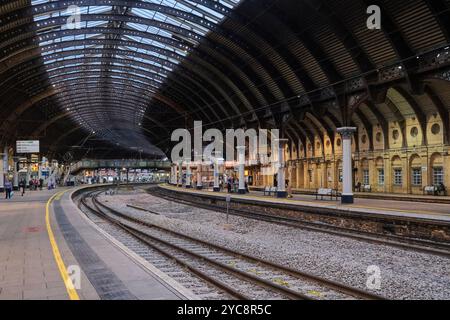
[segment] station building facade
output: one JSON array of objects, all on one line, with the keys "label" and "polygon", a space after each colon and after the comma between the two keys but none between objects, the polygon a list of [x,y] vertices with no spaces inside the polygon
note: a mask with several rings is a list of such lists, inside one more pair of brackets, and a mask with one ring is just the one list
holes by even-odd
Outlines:
[{"label": "station building facade", "polygon": [[[450,147],[447,140],[448,134],[448,119],[443,120],[435,104],[438,97],[425,94],[413,97],[392,88],[387,91],[386,102],[375,106],[385,122],[382,125],[377,117],[366,104],[362,104],[352,118],[353,125],[358,129],[352,139],[353,181],[354,187],[361,186],[361,191],[406,194],[423,194],[426,187],[439,185],[450,186]],[[322,128],[321,121],[327,121],[307,113],[301,125],[323,129],[319,134],[314,134],[314,140],[297,141],[290,140],[285,149],[285,157],[286,161],[285,176],[292,188],[308,190],[315,190],[319,188],[330,188],[342,190],[342,137],[337,133],[332,137]],[[276,175],[261,175],[261,167],[255,167],[250,170],[255,186],[276,186]],[[411,103],[416,103],[420,108],[421,115],[417,116],[417,108]]]}]

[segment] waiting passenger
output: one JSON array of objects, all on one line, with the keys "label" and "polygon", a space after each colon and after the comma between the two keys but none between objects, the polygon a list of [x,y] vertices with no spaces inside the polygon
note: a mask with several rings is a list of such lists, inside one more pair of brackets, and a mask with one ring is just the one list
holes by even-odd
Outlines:
[{"label": "waiting passenger", "polygon": [[8,180],[7,179],[4,185],[5,187],[5,192],[6,196],[5,199],[11,199],[12,193],[12,183]]},{"label": "waiting passenger", "polygon": [[22,193],[22,197],[24,196],[26,187],[26,183],[25,180],[22,179],[19,184],[19,188]]}]

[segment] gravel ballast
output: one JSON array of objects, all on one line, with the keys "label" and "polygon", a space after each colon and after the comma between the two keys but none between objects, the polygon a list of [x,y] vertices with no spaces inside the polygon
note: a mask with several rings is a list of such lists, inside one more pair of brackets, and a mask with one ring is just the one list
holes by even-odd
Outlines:
[{"label": "gravel ballast", "polygon": [[[112,196],[103,195],[98,198],[107,205],[157,225],[207,241],[284,265],[325,278],[343,283],[393,299],[450,299],[450,259],[438,256],[395,248],[384,245],[374,244],[319,232],[308,231],[230,215],[227,225],[225,214],[176,203],[152,196],[143,191],[137,190],[132,192],[122,193]],[[366,285],[372,273],[368,273],[368,268],[372,266],[380,269],[380,290],[371,290]],[[158,215],[127,207],[127,205],[137,206],[161,214]]]}]

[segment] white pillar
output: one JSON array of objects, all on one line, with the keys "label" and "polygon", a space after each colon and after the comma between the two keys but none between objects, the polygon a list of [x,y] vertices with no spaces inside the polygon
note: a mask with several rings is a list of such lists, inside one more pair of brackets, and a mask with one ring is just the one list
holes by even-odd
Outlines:
[{"label": "white pillar", "polygon": [[170,182],[171,184],[175,184],[176,175],[175,171],[175,167],[174,164],[172,164],[171,169],[171,178]]},{"label": "white pillar", "polygon": [[200,162],[197,165],[197,184],[196,188],[197,190],[201,190],[203,188],[202,179],[201,166],[202,166]]},{"label": "white pillar", "polygon": [[238,193],[240,194],[244,194],[246,193],[245,184],[245,146],[239,146],[237,147],[238,155],[238,161],[239,171],[238,169],[239,177],[239,186]]},{"label": "white pillar", "polygon": [[352,127],[344,127],[342,128],[338,128],[338,133],[342,136],[342,140],[343,152],[342,150],[343,158],[343,181],[342,204],[352,204],[354,201],[352,182],[352,146],[351,148],[352,138],[353,134],[356,132],[356,128]]},{"label": "white pillar", "polygon": [[277,182],[277,197],[280,198],[286,198],[287,196],[286,188],[285,171],[285,161],[284,157],[285,153],[285,147],[288,142],[288,139],[278,139],[278,161]]},{"label": "white pillar", "polygon": [[1,158],[0,156],[0,192],[4,192],[4,155],[2,154],[0,154]]},{"label": "white pillar", "polygon": [[38,179],[40,180],[42,177],[42,165],[40,164],[38,164]]},{"label": "white pillar", "polygon": [[31,177],[31,162],[29,163],[27,163],[27,174],[25,180],[26,178],[25,184],[30,183],[27,181],[30,181]]},{"label": "white pillar", "polygon": [[182,187],[183,183],[183,172],[182,168],[183,164],[181,160],[179,163],[178,178],[178,186]]},{"label": "white pillar", "polygon": [[14,190],[18,190],[19,188],[19,184],[18,167],[18,158],[14,157],[13,166],[14,164],[13,173],[13,188]]},{"label": "white pillar", "polygon": [[4,192],[4,184],[8,170],[8,148],[9,147],[5,146],[3,151],[3,155],[1,160],[2,164],[2,170],[0,170],[1,179],[0,184],[0,190],[2,187]]},{"label": "white pillar", "polygon": [[213,191],[216,192],[220,192],[219,175],[220,175],[219,168],[219,158],[217,155],[214,159],[214,182]]},{"label": "white pillar", "polygon": [[191,172],[190,163],[191,159],[189,158],[187,158],[185,164],[186,162],[186,183],[185,187],[187,188],[191,188]]},{"label": "white pillar", "polygon": [[174,163],[173,166],[174,173],[173,180],[173,185],[177,185],[178,181],[178,171],[177,169],[178,167],[176,163]]}]

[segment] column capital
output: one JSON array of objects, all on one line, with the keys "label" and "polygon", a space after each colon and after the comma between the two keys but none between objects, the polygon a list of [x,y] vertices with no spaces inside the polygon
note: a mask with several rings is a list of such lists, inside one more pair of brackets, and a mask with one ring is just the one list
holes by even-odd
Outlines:
[{"label": "column capital", "polygon": [[337,132],[344,138],[351,138],[353,135],[357,130],[357,128],[355,127],[340,127],[342,128],[337,128]]}]

